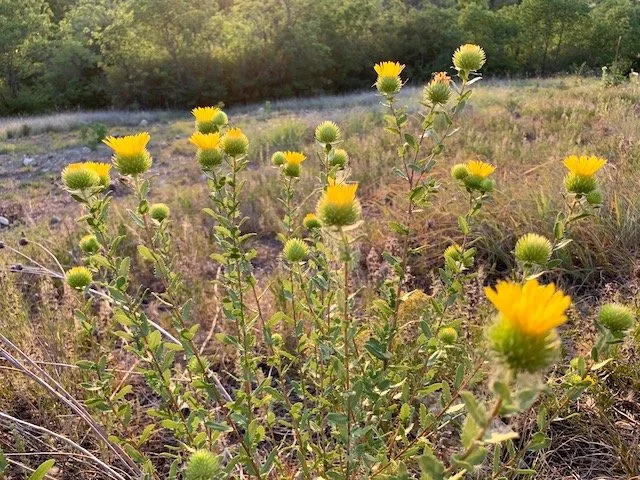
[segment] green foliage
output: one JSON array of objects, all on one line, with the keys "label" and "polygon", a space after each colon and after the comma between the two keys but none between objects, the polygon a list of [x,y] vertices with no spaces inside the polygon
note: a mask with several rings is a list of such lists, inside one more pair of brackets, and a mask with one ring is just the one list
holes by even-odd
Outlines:
[{"label": "green foliage", "polygon": [[326,92],[341,92],[361,87],[367,80],[371,63],[391,57],[409,65],[407,73],[411,82],[426,80],[435,71],[446,69],[451,52],[462,42],[483,44],[490,62],[486,73],[500,75],[543,74],[578,69],[597,74],[603,65],[615,66],[623,79],[630,69],[640,70],[637,53],[640,49],[640,5],[632,0],[607,0],[591,3],[581,0],[469,1],[455,5],[451,2],[406,2],[399,0],[349,0],[337,3],[329,0],[291,0],[283,7],[280,1],[241,0],[225,3],[178,0],[27,0],[16,10],[13,0],[0,0],[0,113],[30,113],[54,108],[141,107],[188,107],[198,104],[215,104],[222,99],[228,104]]}]

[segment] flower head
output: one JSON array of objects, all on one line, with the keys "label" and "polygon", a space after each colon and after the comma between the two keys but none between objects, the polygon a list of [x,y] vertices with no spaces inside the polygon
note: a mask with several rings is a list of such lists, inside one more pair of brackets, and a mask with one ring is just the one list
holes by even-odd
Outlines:
[{"label": "flower head", "polygon": [[624,332],[632,326],[634,322],[634,312],[628,307],[618,303],[609,303],[602,306],[599,312],[599,320],[601,325],[613,332]]},{"label": "flower head", "polygon": [[325,145],[330,144],[337,142],[340,138],[341,133],[338,125],[334,122],[328,120],[323,122],[318,125],[315,131],[315,137],[318,142]]},{"label": "flower head", "polygon": [[349,156],[347,152],[343,149],[336,149],[331,153],[329,158],[329,162],[330,166],[335,167],[344,168],[348,162]]},{"label": "flower head", "polygon": [[200,449],[191,454],[185,468],[184,475],[185,480],[210,480],[220,473],[221,468],[218,457],[208,450]]},{"label": "flower head", "polygon": [[112,165],[107,163],[88,161],[90,162],[78,163],[69,165],[70,169],[78,168],[76,169],[85,168],[92,171],[96,173],[100,179],[100,183],[103,187],[109,185],[111,181],[110,176],[110,170]]},{"label": "flower head", "polygon": [[447,72],[438,72],[434,74],[433,79],[434,82],[440,83],[444,84],[448,86],[451,84],[451,79]]},{"label": "flower head", "polygon": [[290,238],[285,244],[283,250],[283,256],[288,262],[295,263],[305,260],[308,254],[308,249],[307,245],[303,240],[296,238]]},{"label": "flower head", "polygon": [[464,76],[467,77],[467,73],[479,70],[484,64],[486,60],[486,55],[483,49],[477,45],[471,44],[465,44],[460,47],[454,52],[453,61],[455,68],[460,72],[464,72]]},{"label": "flower head", "polygon": [[83,163],[74,163],[66,166],[61,173],[62,180],[66,188],[70,190],[86,190],[101,184],[101,178],[95,170],[89,168]]},{"label": "flower head", "polygon": [[356,198],[357,183],[348,184],[342,183],[337,184],[335,180],[330,179],[326,190],[318,203],[317,208],[318,215],[324,225],[340,227],[354,224],[356,222],[360,212],[360,208],[359,203]]},{"label": "flower head", "polygon": [[204,134],[200,132],[194,132],[190,138],[190,142],[195,145],[200,149],[204,150],[208,150],[217,149],[220,144],[220,134],[216,132],[217,133],[210,133]]},{"label": "flower head", "polygon": [[73,288],[78,289],[83,289],[87,287],[91,284],[92,280],[92,275],[90,271],[85,267],[74,267],[66,272],[66,280],[69,285]]},{"label": "flower head", "polygon": [[100,244],[96,236],[91,234],[89,234],[82,237],[79,244],[84,253],[89,255],[97,252],[100,248]]},{"label": "flower head", "polygon": [[152,163],[151,157],[146,147],[150,139],[149,133],[145,132],[139,134],[120,137],[116,137],[110,136],[102,141],[114,151],[113,160],[114,164],[121,174],[134,176],[145,172],[151,167]]},{"label": "flower head", "polygon": [[388,61],[384,61],[374,65],[374,69],[379,77],[398,77],[406,66],[398,62]]},{"label": "flower head", "polygon": [[159,222],[161,222],[168,218],[170,214],[170,209],[166,204],[162,203],[153,203],[149,209],[149,213],[150,217]]},{"label": "flower head", "polygon": [[222,138],[222,148],[229,156],[240,156],[246,154],[248,150],[249,141],[245,134],[244,134],[240,128],[233,128],[228,130]]},{"label": "flower head", "polygon": [[505,281],[499,281],[495,288],[485,288],[485,294],[499,312],[501,318],[515,328],[526,334],[534,337],[543,336],[567,321],[565,312],[571,304],[571,298],[556,288],[554,284],[540,285],[536,279],[527,281],[524,285]]},{"label": "flower head", "polygon": [[557,356],[559,341],[555,328],[567,320],[565,313],[571,303],[571,299],[553,285],[541,285],[535,280],[529,280],[523,285],[517,283],[500,281],[495,289],[485,288],[485,294],[497,309],[499,313],[487,334],[494,352],[515,372],[524,371],[533,373],[545,367]]},{"label": "flower head", "polygon": [[403,70],[405,66],[397,62],[386,61],[374,65],[374,69],[378,75],[375,85],[379,92],[385,95],[392,95],[398,93],[402,86],[402,81],[400,77],[400,74]]},{"label": "flower head", "polygon": [[476,176],[482,178],[486,178],[494,172],[496,167],[488,163],[482,161],[476,160],[471,160],[467,162],[467,168],[470,175]]},{"label": "flower head", "polygon": [[321,227],[321,223],[316,214],[312,213],[308,213],[304,218],[303,220],[303,224],[308,230],[312,230]]},{"label": "flower head", "polygon": [[563,163],[570,173],[580,176],[587,177],[593,176],[597,172],[607,163],[607,160],[596,156],[579,156],[573,155],[564,159]]},{"label": "flower head", "polygon": [[545,265],[550,259],[552,252],[552,244],[547,238],[541,235],[533,233],[529,233],[522,236],[517,242],[515,248],[515,255],[518,260],[525,263],[530,264]]},{"label": "flower head", "polygon": [[282,153],[284,160],[284,174],[290,177],[299,177],[300,173],[300,165],[307,157],[301,152],[286,151]]},{"label": "flower head", "polygon": [[192,110],[192,113],[195,118],[196,128],[200,133],[212,133],[217,132],[220,127],[226,125],[228,122],[228,117],[219,107],[197,107]]}]

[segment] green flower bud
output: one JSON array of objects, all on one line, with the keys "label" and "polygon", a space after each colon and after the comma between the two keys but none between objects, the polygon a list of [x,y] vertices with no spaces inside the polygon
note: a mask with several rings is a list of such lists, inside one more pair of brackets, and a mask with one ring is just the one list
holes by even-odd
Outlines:
[{"label": "green flower bud", "polygon": [[286,161],[285,154],[281,151],[277,151],[272,155],[271,160],[274,166],[283,166]]},{"label": "green flower bud", "polygon": [[487,186],[483,184],[485,178],[481,177],[477,175],[467,175],[463,180],[464,185],[468,190],[475,191],[482,191]]},{"label": "green flower bud", "polygon": [[458,71],[471,72],[479,70],[484,64],[486,60],[486,55],[483,49],[477,45],[471,44],[465,44],[460,47],[454,52],[453,59],[453,64]]},{"label": "green flower bud", "polygon": [[594,191],[589,192],[586,197],[588,203],[592,205],[601,205],[603,201],[603,196],[601,192],[597,190],[592,190]]},{"label": "green flower bud", "polygon": [[634,324],[634,313],[630,308],[618,303],[609,303],[602,306],[599,312],[599,321],[602,326],[613,332],[623,332],[628,330]]},{"label": "green flower bud", "polygon": [[564,185],[567,191],[577,194],[588,194],[597,188],[597,184],[595,176],[587,176],[579,175],[572,173],[566,175],[564,181]]},{"label": "green flower bud", "polygon": [[122,175],[128,175],[135,176],[146,172],[152,165],[152,159],[150,154],[146,151],[130,155],[116,155],[115,158],[114,163],[116,167]]},{"label": "green flower bud", "polygon": [[447,103],[451,95],[451,90],[450,86],[445,83],[438,81],[431,81],[425,88],[424,93],[424,97],[427,103],[436,104],[441,104],[443,105]]},{"label": "green flower bud", "polygon": [[335,122],[329,121],[324,121],[316,128],[315,133],[315,137],[318,142],[322,144],[332,144],[336,142],[340,139],[341,133],[339,128]]},{"label": "green flower bud", "polygon": [[228,118],[227,114],[223,111],[222,110],[218,110],[213,116],[212,123],[217,126],[219,127],[224,126],[228,124]]},{"label": "green flower bud", "polygon": [[150,217],[157,221],[161,222],[168,218],[170,211],[169,207],[163,203],[155,203],[150,206],[149,211]]},{"label": "green flower bud", "polygon": [[227,131],[227,132],[222,139],[222,147],[225,153],[233,157],[241,156],[248,152],[249,141],[245,134],[238,128],[234,128]]},{"label": "green flower bud", "polygon": [[197,159],[203,170],[210,170],[217,166],[221,164],[223,160],[221,150],[217,149],[199,149],[196,155]]},{"label": "green flower bud", "polygon": [[337,166],[341,168],[345,167],[348,161],[349,157],[347,153],[344,149],[336,149],[330,157],[329,165],[333,167]]},{"label": "green flower bud", "polygon": [[439,340],[443,343],[447,345],[451,345],[455,343],[458,338],[458,334],[455,328],[451,327],[444,327],[439,330],[437,336]]},{"label": "green flower bud", "polygon": [[534,233],[530,233],[521,237],[517,242],[515,248],[515,255],[518,260],[528,264],[545,265],[550,259],[552,252],[552,243],[545,237]]},{"label": "green flower bud", "polygon": [[190,457],[187,463],[184,474],[185,480],[211,480],[220,473],[220,469],[219,458],[211,452],[206,450],[201,449],[194,452]]},{"label": "green flower bud", "polygon": [[91,284],[92,280],[92,275],[90,271],[85,267],[74,267],[66,272],[66,280],[69,285],[73,288],[78,289],[83,289],[87,287]]},{"label": "green flower bud", "polygon": [[357,184],[330,184],[325,192],[318,202],[317,207],[317,215],[321,220],[323,225],[329,227],[342,227],[354,224],[357,221],[361,211],[360,205],[355,196],[357,188]]},{"label": "green flower bud", "polygon": [[94,254],[99,251],[101,245],[98,241],[95,235],[88,234],[81,238],[79,245],[84,253],[89,255]]},{"label": "green flower bud", "polygon": [[451,175],[454,179],[459,180],[464,180],[468,175],[469,177],[469,171],[466,164],[462,163],[459,163],[452,166],[451,171]]},{"label": "green flower bud", "polygon": [[291,238],[286,242],[284,246],[283,253],[284,257],[288,262],[295,263],[303,261],[307,258],[308,252],[308,247],[305,242],[300,239],[296,238]]},{"label": "green flower bud", "polygon": [[479,190],[484,193],[489,193],[493,191],[494,187],[494,183],[493,179],[485,178],[480,182],[480,186]]},{"label": "green flower bud", "polygon": [[273,345],[278,346],[284,345],[283,344],[283,338],[281,334],[277,333],[273,333],[271,339],[272,337],[272,341]]}]

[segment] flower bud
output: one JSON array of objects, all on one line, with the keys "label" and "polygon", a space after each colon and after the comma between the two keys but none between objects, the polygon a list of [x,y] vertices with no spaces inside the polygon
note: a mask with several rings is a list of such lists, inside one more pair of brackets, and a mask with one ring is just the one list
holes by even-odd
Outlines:
[{"label": "flower bud", "polygon": [[304,217],[303,222],[303,224],[305,228],[309,230],[313,230],[321,227],[322,226],[320,221],[317,216],[313,213],[309,213]]},{"label": "flower bud", "polygon": [[149,210],[149,214],[151,218],[159,222],[161,222],[168,218],[170,214],[170,209],[166,204],[162,203],[155,203],[150,206]]},{"label": "flower bud", "polygon": [[601,205],[603,201],[603,197],[601,192],[597,190],[593,190],[586,195],[586,199],[589,204],[594,206]]},{"label": "flower bud", "polygon": [[450,85],[442,82],[433,80],[425,87],[424,92],[424,98],[426,102],[435,105],[439,104],[443,105],[447,103],[451,95],[451,90]]},{"label": "flower bud", "polygon": [[234,128],[229,130],[228,130],[222,139],[222,148],[229,156],[236,157],[244,155],[248,152],[249,141],[245,134],[238,128]]},{"label": "flower bud", "polygon": [[220,469],[219,458],[211,452],[206,450],[201,449],[195,451],[190,457],[187,463],[184,473],[184,480],[211,480],[220,473]]},{"label": "flower bud", "polygon": [[200,132],[195,132],[190,138],[190,142],[198,147],[196,157],[202,168],[205,171],[210,170],[222,163],[222,155],[219,149],[220,141],[220,133],[210,133],[204,134]]},{"label": "flower bud", "polygon": [[289,151],[283,152],[284,162],[284,167],[283,171],[284,175],[291,177],[299,177],[301,169],[300,164],[306,159],[305,155],[300,152],[294,152]]},{"label": "flower bud", "polygon": [[388,61],[379,63],[374,66],[374,69],[378,75],[375,85],[379,92],[385,95],[393,95],[399,92],[402,87],[402,82],[400,75],[405,66],[400,64],[399,62],[394,62]]},{"label": "flower bud", "polygon": [[322,144],[331,144],[335,143],[340,140],[341,133],[339,128],[335,122],[329,121],[324,121],[316,128],[315,133],[315,137],[318,142]]},{"label": "flower bud", "polygon": [[69,285],[70,286],[75,289],[83,289],[87,287],[91,284],[92,280],[92,275],[90,271],[85,267],[74,267],[66,272],[66,280]]},{"label": "flower bud", "polygon": [[226,125],[228,121],[227,115],[217,107],[197,107],[192,110],[192,113],[195,118],[195,122],[197,131],[204,134],[217,133],[220,127]]},{"label": "flower bud", "polygon": [[477,45],[471,44],[465,44],[460,47],[454,52],[453,61],[454,66],[458,71],[467,72],[473,72],[479,70],[484,64],[486,60],[486,55],[483,49]]},{"label": "flower bud", "polygon": [[330,155],[329,164],[332,168],[336,166],[340,168],[344,168],[348,161],[349,157],[347,152],[343,149],[337,149],[331,153],[333,154]]},{"label": "flower bud", "polygon": [[285,243],[283,251],[284,258],[289,262],[294,263],[300,262],[305,260],[308,254],[308,248],[305,242],[300,239],[296,238],[291,238]]},{"label": "flower bud", "polygon": [[602,326],[613,332],[623,332],[631,328],[634,322],[634,315],[631,309],[619,303],[609,303],[602,306],[599,312],[599,321]]},{"label": "flower bud", "polygon": [[285,161],[285,157],[283,152],[279,151],[277,151],[272,155],[271,160],[274,166],[280,166],[284,165]]},{"label": "flower bud", "polygon": [[524,263],[528,264],[545,265],[550,259],[552,252],[552,243],[545,237],[534,233],[530,233],[521,237],[517,242],[515,248],[515,255],[518,260]]},{"label": "flower bud", "polygon": [[82,237],[79,244],[82,251],[86,254],[90,255],[94,254],[98,252],[101,246],[97,239],[95,235],[89,234]]},{"label": "flower bud", "polygon": [[465,268],[469,268],[473,266],[474,258],[472,254],[466,252],[474,253],[471,250],[463,251],[459,244],[453,244],[445,250],[443,255],[446,261],[451,262],[458,263],[462,264]]},{"label": "flower bud", "polygon": [[459,180],[463,180],[469,175],[469,171],[466,165],[467,164],[459,163],[452,166],[451,171],[451,175],[454,179]]},{"label": "flower bud", "polygon": [[447,345],[451,345],[455,343],[458,338],[458,334],[455,328],[451,327],[442,327],[438,332],[437,336],[439,340],[443,343]]}]

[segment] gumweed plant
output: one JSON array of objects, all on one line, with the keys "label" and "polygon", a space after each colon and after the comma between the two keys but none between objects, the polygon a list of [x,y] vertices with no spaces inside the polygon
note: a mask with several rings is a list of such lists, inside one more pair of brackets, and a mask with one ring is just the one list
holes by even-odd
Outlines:
[{"label": "gumweed plant", "polygon": [[[193,157],[207,182],[209,206],[203,212],[213,220],[211,261],[218,266],[219,303],[226,320],[213,350],[200,348],[198,326],[190,317],[194,302],[177,267],[172,242],[172,216],[168,204],[150,201],[153,161],[146,132],[103,140],[113,151],[112,163],[71,163],[62,172],[62,185],[84,211],[79,220],[86,230],[79,243],[82,262],[66,271],[63,280],[90,304],[97,297],[109,301],[111,318],[107,336],[98,336],[88,307],[76,313],[78,326],[99,343],[95,357],[81,360],[86,396],[72,407],[88,424],[110,453],[103,472],[110,478],[207,480],[233,478],[319,480],[509,478],[535,473],[526,462],[527,453],[549,446],[548,423],[598,380],[598,373],[615,359],[615,351],[635,323],[634,310],[620,303],[603,304],[596,319],[599,336],[590,354],[564,361],[561,354],[562,325],[568,321],[573,299],[557,286],[542,279],[560,265],[556,252],[570,246],[572,224],[596,214],[603,200],[596,173],[607,163],[598,157],[570,156],[565,159],[564,208],[557,216],[551,236],[530,232],[514,244],[515,271],[484,289],[485,304],[471,306],[467,290],[476,277],[476,226],[495,189],[496,165],[476,157],[449,167],[450,179],[439,178],[434,167],[446,158],[447,140],[455,134],[486,60],[482,47],[465,44],[453,53],[453,76],[437,72],[424,88],[417,113],[401,105],[404,65],[390,60],[374,65],[375,88],[386,111],[384,129],[397,142],[395,213],[387,228],[398,239],[399,250],[382,253],[392,272],[372,296],[364,298],[355,271],[366,218],[357,182],[351,178],[352,153],[340,147],[344,137],[338,124],[325,120],[315,130],[316,152],[284,151],[274,153],[271,162],[279,177],[279,204],[282,214],[278,282],[260,277],[253,268],[257,254],[241,208],[247,171],[250,167],[249,138],[217,107],[194,108]],[[431,294],[411,287],[410,264],[429,246],[416,244],[417,228],[429,214],[431,199],[446,189],[457,189],[466,200],[457,221],[461,239],[445,248],[437,275],[441,286]],[[117,378],[110,367],[114,348],[124,348],[156,400],[151,405],[136,401],[139,388]],[[133,198],[126,231],[109,228],[112,194],[109,187],[114,170]],[[152,289],[131,282],[131,257],[122,246],[129,236],[137,244],[137,259],[160,280]],[[510,418],[536,407],[539,431],[523,439],[510,426]],[[217,349],[233,351],[232,383],[222,381],[214,363]],[[159,322],[144,306],[149,297],[159,300],[169,320]],[[148,445],[154,440],[166,442],[161,456],[170,462],[161,470]],[[465,310],[480,320],[482,332],[471,343],[473,327],[459,319]],[[300,190],[300,177],[314,175],[316,188],[311,192]],[[279,300],[276,307],[264,300],[271,290]],[[134,428],[132,418],[145,418],[144,428]],[[440,440],[446,436],[452,444],[444,449]]]}]

